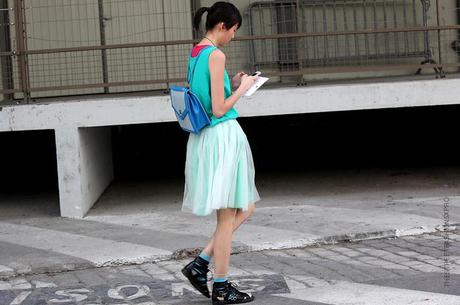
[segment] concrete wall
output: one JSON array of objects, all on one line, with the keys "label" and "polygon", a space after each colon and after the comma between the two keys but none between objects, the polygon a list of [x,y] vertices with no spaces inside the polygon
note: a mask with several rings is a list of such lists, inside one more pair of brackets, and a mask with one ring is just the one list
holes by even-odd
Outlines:
[{"label": "concrete wall", "polygon": [[83,217],[97,200],[114,178],[110,129],[109,127],[89,128],[77,128],[74,126],[62,126],[59,128],[55,129],[59,192],[60,210],[62,216],[77,218]]}]

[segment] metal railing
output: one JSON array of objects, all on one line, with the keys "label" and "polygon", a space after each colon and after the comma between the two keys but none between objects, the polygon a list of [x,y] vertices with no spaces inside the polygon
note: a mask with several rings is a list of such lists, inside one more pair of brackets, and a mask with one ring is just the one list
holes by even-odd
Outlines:
[{"label": "metal railing", "polygon": [[[344,63],[363,64],[381,59],[396,59],[423,58],[422,64],[428,63],[435,64],[430,46],[430,38],[428,31],[380,32],[379,30],[428,27],[428,15],[431,1],[425,0],[380,0],[368,1],[326,0],[320,1],[316,0],[284,1],[276,1],[263,1],[252,3],[247,10],[250,24],[250,35],[270,35],[284,33],[324,33],[319,37],[315,35],[290,38],[284,38],[273,41],[251,42],[250,62],[255,70],[277,67],[280,71],[299,70],[303,67],[322,66],[336,66]],[[360,35],[358,31],[364,30],[366,34]],[[333,35],[342,31],[343,35]],[[443,73],[435,68],[438,74]]]},{"label": "metal railing", "polygon": [[[4,102],[31,102],[42,97],[146,91],[164,91],[172,83],[184,83],[188,57],[191,48],[200,34],[193,31],[191,25],[193,11],[199,6],[197,0],[86,0],[59,2],[47,0],[0,0],[0,64],[2,85],[0,92]],[[237,38],[225,49],[229,71],[262,69],[274,82],[289,82],[302,83],[317,76],[329,78],[343,74],[352,77],[382,74],[411,74],[423,72],[443,77],[443,71],[456,72],[459,66],[459,24],[453,11],[460,9],[454,1],[404,0],[276,0],[251,3],[240,9],[246,13]]]}]

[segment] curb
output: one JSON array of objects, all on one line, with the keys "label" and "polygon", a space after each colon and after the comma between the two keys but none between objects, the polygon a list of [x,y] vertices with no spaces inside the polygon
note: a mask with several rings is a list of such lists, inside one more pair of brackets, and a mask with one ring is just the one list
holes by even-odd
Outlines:
[{"label": "curb", "polygon": [[[460,224],[452,224],[448,226],[439,225],[432,227],[419,226],[406,230],[395,229],[362,233],[349,233],[345,234],[328,236],[315,239],[301,239],[275,243],[265,243],[249,246],[249,245],[233,247],[232,254],[237,254],[255,252],[267,250],[282,250],[334,244],[345,242],[356,242],[360,241],[387,238],[395,238],[407,236],[414,236],[433,233],[447,232],[455,232],[460,231]],[[36,267],[23,265],[13,266],[0,268],[0,280],[5,280],[21,276],[41,274],[49,274],[91,269],[103,267],[111,267],[133,265],[139,265],[147,263],[154,263],[162,261],[179,260],[196,256],[201,252],[202,248],[189,248],[175,251],[172,255],[157,255],[150,257],[143,257],[130,260],[112,260],[104,262],[100,264],[84,263],[67,263]]]}]

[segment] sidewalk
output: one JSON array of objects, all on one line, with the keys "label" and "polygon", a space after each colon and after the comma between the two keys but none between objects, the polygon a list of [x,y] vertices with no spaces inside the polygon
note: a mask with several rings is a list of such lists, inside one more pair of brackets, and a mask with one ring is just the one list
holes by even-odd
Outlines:
[{"label": "sidewalk", "polygon": [[[231,281],[238,284],[240,289],[255,294],[255,305],[387,305],[440,305],[460,305],[460,230],[403,237],[342,243],[297,249],[259,251],[255,253],[245,253],[232,256],[229,274]],[[0,281],[0,304],[13,304],[30,305],[63,303],[75,305],[107,304],[168,305],[212,304],[209,300],[194,289],[180,271],[189,259],[115,267],[105,267],[67,272],[21,276]],[[212,289],[212,280],[207,283]],[[446,239],[450,246],[446,248]],[[211,271],[215,265],[211,262]]]},{"label": "sidewalk", "polygon": [[[444,223],[444,201],[448,199],[448,212],[450,229],[458,228],[460,221],[460,169],[432,169],[408,170],[330,171],[312,172],[304,174],[274,173],[260,174],[257,181],[262,200],[258,202],[254,216],[235,233],[233,252],[238,253],[257,250],[294,248],[317,244],[327,244],[336,242],[411,235],[439,231]],[[58,209],[56,194],[42,195],[38,198],[0,197],[0,277],[7,278],[19,275],[83,269],[104,266],[114,266],[183,258],[204,246],[215,226],[215,216],[202,218],[180,212],[183,187],[182,180],[168,181],[115,181],[85,218],[80,220],[57,217]]]}]

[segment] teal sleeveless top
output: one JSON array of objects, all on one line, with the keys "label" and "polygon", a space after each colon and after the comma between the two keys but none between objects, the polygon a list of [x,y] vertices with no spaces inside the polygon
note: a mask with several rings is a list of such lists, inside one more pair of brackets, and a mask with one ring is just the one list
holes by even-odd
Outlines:
[{"label": "teal sleeveless top", "polygon": [[[211,46],[201,50],[199,54],[195,57],[189,56],[188,67],[189,72],[191,73],[196,60],[198,59],[194,74],[192,77],[192,83],[189,84],[192,92],[197,95],[199,99],[206,111],[211,122],[209,126],[210,127],[214,126],[219,123],[231,119],[236,119],[238,116],[238,112],[233,107],[226,112],[222,117],[218,118],[213,115],[212,110],[211,85],[209,66],[209,57],[212,52],[217,49],[217,47]],[[224,73],[224,99],[228,98],[232,93],[231,88],[231,84],[229,76],[225,68]]]}]

